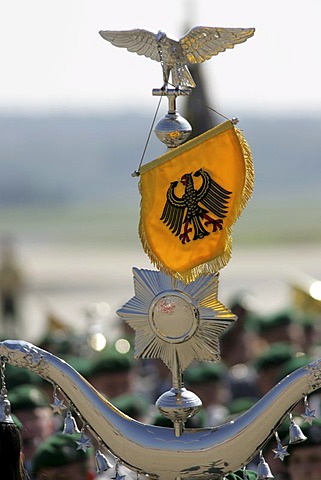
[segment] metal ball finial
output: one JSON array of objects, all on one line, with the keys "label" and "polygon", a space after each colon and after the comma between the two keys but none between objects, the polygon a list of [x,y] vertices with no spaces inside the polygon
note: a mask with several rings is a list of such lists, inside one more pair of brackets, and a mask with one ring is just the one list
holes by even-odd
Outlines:
[{"label": "metal ball finial", "polygon": [[183,95],[186,96],[191,93],[191,88],[184,88],[186,89],[179,88],[171,89],[167,88],[153,89],[153,96],[166,96],[168,99],[168,113],[155,125],[154,131],[158,139],[169,148],[174,148],[178,146],[188,139],[192,131],[192,128],[188,121],[176,111],[176,98]]},{"label": "metal ball finial", "polygon": [[192,131],[192,128],[188,121],[178,113],[167,113],[156,125],[154,131],[158,139],[163,143],[169,148],[174,148],[178,146],[188,139]]}]

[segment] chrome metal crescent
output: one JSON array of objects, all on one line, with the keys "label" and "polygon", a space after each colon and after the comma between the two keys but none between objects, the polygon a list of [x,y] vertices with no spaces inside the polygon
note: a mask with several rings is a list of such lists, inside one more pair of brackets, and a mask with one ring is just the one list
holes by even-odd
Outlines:
[{"label": "chrome metal crescent", "polygon": [[321,386],[321,360],[317,360],[287,376],[249,410],[231,422],[214,428],[186,429],[180,437],[176,437],[173,429],[140,423],[125,415],[117,409],[94,389],[81,375],[64,361],[53,355],[29,343],[17,340],[0,341],[0,356],[5,357],[9,364],[31,370],[59,387],[82,417],[90,426],[94,434],[102,440],[110,451],[132,470],[163,480],[194,479],[216,479],[247,465],[273,433],[285,416],[301,399]]}]

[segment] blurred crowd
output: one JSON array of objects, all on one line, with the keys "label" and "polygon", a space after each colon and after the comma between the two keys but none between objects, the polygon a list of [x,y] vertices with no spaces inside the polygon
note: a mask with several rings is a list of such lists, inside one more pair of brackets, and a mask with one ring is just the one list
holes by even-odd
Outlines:
[{"label": "blurred crowd", "polygon": [[[293,305],[269,315],[263,316],[254,311],[246,293],[233,298],[228,306],[238,319],[220,338],[221,363],[205,363],[193,362],[185,371],[183,377],[185,387],[198,395],[202,402],[202,409],[186,422],[186,428],[216,426],[230,421],[250,408],[283,378],[298,368],[306,365],[314,359],[321,357],[321,311],[315,310],[308,312]],[[53,386],[28,370],[7,365],[5,372],[6,385],[13,415],[21,437],[21,457],[31,480],[64,480],[69,479],[78,480],[138,478],[137,474],[132,472],[119,462],[107,451],[102,452],[106,468],[99,467],[95,453],[99,446],[93,438],[91,448],[79,448],[82,424],[71,434],[62,433],[64,429],[64,418],[53,410],[55,391]],[[92,348],[89,329],[86,335],[59,327],[59,321],[37,342],[38,346],[60,357],[72,366],[118,409],[133,418],[144,423],[171,427],[172,423],[159,413],[154,404],[160,395],[172,387],[172,375],[160,359],[134,360],[135,332],[122,320],[118,319],[119,338],[98,351]],[[297,405],[292,413],[306,438],[305,442],[289,445],[289,421],[285,420],[278,430],[281,445],[288,445],[283,461],[276,454],[277,441],[273,436],[263,449],[263,454],[276,480],[315,480],[321,478],[321,422],[318,418],[321,412],[321,394],[317,391],[308,398],[309,408],[314,411],[313,422],[304,422],[304,400]],[[15,317],[15,298],[2,307],[2,324],[4,329]],[[257,478],[257,457],[248,466],[248,479]],[[20,292],[20,276],[6,275],[13,280],[6,285],[12,285],[16,282],[16,292]],[[243,471],[225,478],[244,479]],[[2,454],[0,434],[0,459]]]}]

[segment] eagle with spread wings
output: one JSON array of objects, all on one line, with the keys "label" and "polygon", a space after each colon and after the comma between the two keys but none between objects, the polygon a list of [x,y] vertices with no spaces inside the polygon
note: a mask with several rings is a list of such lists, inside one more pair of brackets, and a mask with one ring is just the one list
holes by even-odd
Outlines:
[{"label": "eagle with spread wings", "polygon": [[[223,220],[226,216],[228,212],[228,203],[232,193],[225,189],[212,179],[209,173],[203,169],[199,169],[194,174],[190,173],[186,173],[182,176],[180,181],[185,187],[184,193],[181,198],[176,195],[175,190],[179,182],[172,181],[167,191],[167,200],[160,219],[164,222],[175,236],[179,236],[180,241],[184,244],[191,241],[190,234],[193,233],[193,240],[201,239],[210,234],[205,227],[212,225],[212,232],[223,229]],[[195,189],[193,177],[202,177],[202,185],[197,189]],[[209,212],[220,218],[215,219],[210,216]]]},{"label": "eagle with spread wings", "polygon": [[202,63],[221,52],[233,48],[237,44],[243,43],[249,38],[254,35],[255,28],[232,28],[206,27],[198,26],[193,28],[181,38],[177,40],[168,37],[164,32],[160,31],[157,33],[151,32],[144,29],[137,29],[122,31],[113,31],[107,30],[98,32],[103,38],[118,47],[126,48],[129,52],[135,52],[139,55],[143,55],[153,60],[160,62],[162,67],[164,86],[168,86],[170,74],[172,83],[175,87],[195,87],[196,85],[187,67],[190,64]]}]

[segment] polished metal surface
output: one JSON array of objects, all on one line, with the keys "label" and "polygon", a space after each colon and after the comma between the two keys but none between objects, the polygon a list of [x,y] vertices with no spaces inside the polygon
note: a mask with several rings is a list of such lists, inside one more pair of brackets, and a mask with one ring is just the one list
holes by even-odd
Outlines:
[{"label": "polished metal surface", "polygon": [[152,94],[155,96],[167,97],[168,101],[168,113],[163,118],[159,120],[154,129],[154,132],[159,140],[169,148],[175,148],[188,139],[192,131],[192,127],[187,120],[178,113],[176,109],[176,99],[180,96],[187,96],[192,92],[192,88],[178,88],[172,89],[165,87],[167,88],[153,89]]},{"label": "polished metal surface", "polygon": [[184,430],[184,426],[187,419],[195,415],[199,411],[202,406],[202,403],[200,399],[197,395],[183,387],[178,388],[174,387],[163,393],[156,402],[156,405],[161,414],[166,418],[168,418],[173,422],[175,434],[177,437],[181,436]]},{"label": "polished metal surface", "polygon": [[190,88],[181,88],[181,87],[173,89],[173,88],[163,87],[165,88],[155,88],[151,91],[153,96],[158,96],[162,97],[165,96],[168,98],[168,102],[169,106],[168,111],[170,113],[175,113],[176,111],[176,101],[177,97],[182,96],[188,96],[192,93],[192,89]]},{"label": "polished metal surface", "polygon": [[287,414],[304,396],[321,387],[321,359],[295,371],[280,382],[248,411],[233,421],[217,427],[198,429],[186,429],[180,437],[176,437],[173,429],[140,423],[123,414],[102,396],[68,364],[57,357],[26,342],[16,340],[0,342],[0,356],[14,366],[24,367],[36,373],[58,386],[93,432],[124,465],[139,473],[144,473],[160,480],[195,479],[193,480],[217,479],[246,465],[261,449]]},{"label": "polished metal surface", "polygon": [[192,131],[192,128],[188,121],[177,112],[172,113],[167,113],[164,117],[159,120],[154,129],[155,134],[159,140],[163,143],[169,148],[174,148],[178,146],[188,139]]},{"label": "polished metal surface", "polygon": [[72,415],[70,411],[68,411],[64,422],[63,434],[68,434],[70,435],[76,433],[80,433],[75,419]]},{"label": "polished metal surface", "polygon": [[172,85],[176,87],[195,87],[196,85],[186,65],[201,63],[226,50],[233,48],[237,44],[243,43],[254,34],[255,28],[223,28],[198,26],[193,28],[181,38],[177,40],[170,38],[163,32],[159,31],[156,33],[148,31],[144,29],[136,29],[124,31],[113,31],[107,30],[99,32],[102,37],[117,47],[126,48],[127,50],[160,62],[162,67],[164,85],[167,85],[171,76]]},{"label": "polished metal surface", "polygon": [[167,293],[162,292],[156,296],[150,305],[149,312],[149,322],[152,329],[158,337],[168,343],[177,344],[185,342],[194,336],[199,326],[199,318],[198,311],[194,306],[190,297],[181,292],[173,292]]},{"label": "polished metal surface", "polygon": [[303,442],[308,439],[307,438],[303,433],[301,429],[294,420],[292,414],[290,414],[290,419],[289,438],[289,444],[295,444]]},{"label": "polished metal surface", "polygon": [[15,422],[14,421],[11,415],[11,405],[9,400],[6,394],[1,393],[0,396],[0,423],[9,423],[13,424]]},{"label": "polished metal surface", "polygon": [[171,371],[179,376],[193,360],[204,361],[220,361],[219,337],[236,319],[235,315],[217,299],[219,273],[200,276],[194,281],[187,284],[160,271],[133,268],[135,296],[116,312],[121,317],[135,330],[135,358],[161,358]]},{"label": "polished metal surface", "polygon": [[265,480],[274,478],[273,474],[272,474],[269,466],[265,460],[262,454],[262,452],[260,452],[260,460],[257,471],[258,476],[258,480]]}]

